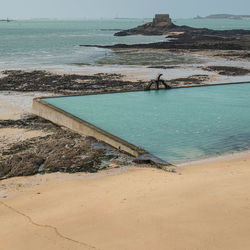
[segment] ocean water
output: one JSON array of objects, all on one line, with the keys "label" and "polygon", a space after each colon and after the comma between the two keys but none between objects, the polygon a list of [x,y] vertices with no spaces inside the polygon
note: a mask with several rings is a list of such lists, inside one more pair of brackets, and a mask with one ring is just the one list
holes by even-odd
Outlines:
[{"label": "ocean water", "polygon": [[[187,62],[187,57],[183,56],[174,56],[170,54],[160,55],[156,57],[146,54],[142,56],[137,53],[127,55],[123,53],[118,53],[111,50],[94,48],[79,47],[80,44],[92,44],[104,45],[120,43],[125,43],[129,44],[136,43],[145,43],[162,41],[166,41],[166,38],[162,36],[140,36],[118,37],[112,35],[119,30],[135,27],[138,25],[151,21],[151,19],[116,19],[104,20],[78,20],[74,21],[56,20],[36,20],[9,22],[0,22],[0,70],[11,69],[58,68],[68,68],[73,69],[82,65],[103,65],[107,64],[114,65],[133,65],[133,63],[139,65],[157,64],[160,62],[167,64],[181,64]],[[250,29],[250,20],[221,20],[203,19],[199,20],[191,19],[178,19],[173,22],[178,25],[189,25],[195,27],[204,27],[216,29]],[[194,58],[191,58],[190,63],[196,62]]]},{"label": "ocean water", "polygon": [[117,136],[127,141],[143,148],[162,159],[174,164],[246,150],[250,150],[250,83],[248,84],[238,84],[177,89],[154,91],[148,91],[108,94],[72,97],[52,98],[44,99],[45,101]]},{"label": "ocean water", "polygon": [[70,65],[74,63],[78,63],[95,64],[95,61],[108,55],[109,51],[104,49],[79,47],[79,45],[94,44],[105,45],[119,43],[139,43],[161,41],[166,39],[162,37],[145,37],[141,36],[125,37],[114,37],[113,34],[119,30],[136,26],[148,20],[136,20],[94,20],[72,21],[21,21],[5,23],[0,21],[0,69],[13,68],[48,67],[53,66]]}]

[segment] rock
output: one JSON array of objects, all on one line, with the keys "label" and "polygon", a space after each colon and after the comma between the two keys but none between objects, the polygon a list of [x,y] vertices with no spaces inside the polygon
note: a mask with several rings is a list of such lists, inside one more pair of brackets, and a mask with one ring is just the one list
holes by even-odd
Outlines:
[{"label": "rock", "polygon": [[[114,49],[160,49],[183,50],[242,50],[249,51],[250,49],[250,30],[217,30],[194,28],[186,26],[178,26],[174,25],[164,28],[147,28],[140,26],[134,29],[124,31],[119,35],[167,35],[169,40],[162,42],[151,43],[141,44],[120,44],[100,46],[101,45],[89,45],[86,47],[94,47]],[[244,58],[248,58],[248,54],[245,54]]]},{"label": "rock", "polygon": [[142,89],[142,83],[138,82],[133,82],[121,79],[124,77],[120,74],[105,74],[83,75],[72,74],[70,75],[65,75],[55,74],[44,71],[32,71],[28,72],[20,70],[9,70],[1,73],[5,76],[0,79],[0,91],[13,91],[28,92],[33,91],[46,92],[50,92],[67,95],[72,94],[81,94],[93,92],[106,92],[111,90],[119,92],[120,90],[137,89]]},{"label": "rock", "polygon": [[[56,172],[66,172],[70,173],[83,172],[97,172],[104,169],[110,168],[110,162],[116,163],[117,167],[122,166],[127,162],[131,161],[131,157],[121,153],[115,149],[91,137],[84,137],[67,129],[63,129],[41,118],[32,117],[25,120],[11,121],[0,121],[0,127],[16,127],[28,129],[35,129],[39,128],[43,130],[52,132],[48,136],[31,138],[24,141],[16,142],[10,144],[6,147],[4,156],[0,158],[0,180],[3,179],[18,176],[26,176],[33,175],[38,173],[42,174]],[[4,185],[0,185],[0,189],[4,189]]]},{"label": "rock", "polygon": [[202,69],[209,71],[214,71],[219,72],[217,73],[221,75],[234,76],[248,75],[250,74],[250,70],[248,69],[238,67],[226,66],[209,66],[207,67],[203,67]]},{"label": "rock", "polygon": [[165,35],[170,40],[163,42],[143,44],[134,44],[130,45],[124,44],[118,44],[111,46],[96,46],[92,45],[88,47],[113,48],[123,48],[130,49],[128,48],[146,49],[144,48],[151,49],[188,49],[195,50],[199,49],[226,50],[250,50],[250,31],[241,29],[242,30],[213,30],[205,28],[195,28],[187,26],[178,26],[172,23],[172,22],[168,15],[156,15],[152,22],[127,30],[124,30],[114,34],[116,36],[143,35]]}]

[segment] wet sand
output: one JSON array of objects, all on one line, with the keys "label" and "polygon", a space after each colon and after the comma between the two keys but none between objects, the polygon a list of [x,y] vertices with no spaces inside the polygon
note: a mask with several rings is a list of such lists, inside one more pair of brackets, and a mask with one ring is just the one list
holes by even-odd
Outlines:
[{"label": "wet sand", "polygon": [[26,115],[31,112],[32,103],[34,98],[44,96],[48,96],[52,94],[50,92],[50,94],[46,92],[29,92],[23,93],[25,92],[4,91],[0,91],[0,120],[15,120],[20,119]]},{"label": "wet sand", "polygon": [[5,190],[5,198],[1,197],[0,206],[0,214],[1,224],[0,229],[1,247],[6,250],[13,249],[25,250],[34,249],[132,249],[213,249],[238,250],[249,249],[250,241],[249,235],[250,227],[250,155],[238,159],[224,160],[191,166],[181,167],[178,173],[170,173],[159,170],[147,168],[127,168],[119,172],[105,172],[93,175],[79,174],[70,175],[60,174],[15,178],[2,181],[0,185],[1,190]]},{"label": "wet sand", "polygon": [[[204,50],[178,50],[174,51],[164,49],[156,51],[163,54],[167,54],[179,56],[183,56],[184,58],[188,58],[192,62],[180,63],[171,62],[169,63],[159,61],[157,65],[160,68],[156,68],[156,65],[151,65],[148,61],[144,66],[140,65],[114,65],[110,65],[106,64],[93,66],[83,65],[75,65],[67,70],[67,67],[61,68],[46,68],[47,71],[58,74],[67,73],[65,74],[72,73],[82,75],[91,75],[99,73],[121,74],[124,81],[149,81],[154,78],[159,74],[163,74],[163,78],[167,80],[174,80],[181,77],[185,78],[197,75],[206,75],[207,77],[206,81],[201,80],[202,83],[207,84],[230,82],[242,82],[250,80],[249,74],[231,76],[233,75],[222,75],[215,71],[209,71],[205,69],[206,67],[215,66],[237,67],[250,70],[250,66],[249,57],[245,58],[243,56],[246,51]],[[146,53],[155,53],[155,49],[140,49],[139,51]],[[138,49],[132,49],[124,51],[125,54],[134,51],[138,53]],[[113,53],[120,53],[123,51],[117,50]]]}]

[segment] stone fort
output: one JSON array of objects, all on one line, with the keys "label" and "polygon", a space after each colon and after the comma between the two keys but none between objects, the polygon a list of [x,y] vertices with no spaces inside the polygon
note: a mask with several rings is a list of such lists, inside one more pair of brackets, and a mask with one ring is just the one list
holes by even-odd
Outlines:
[{"label": "stone fort", "polygon": [[156,14],[154,19],[153,20],[152,25],[155,26],[163,26],[172,25],[172,22],[170,16],[169,18],[169,14]]}]

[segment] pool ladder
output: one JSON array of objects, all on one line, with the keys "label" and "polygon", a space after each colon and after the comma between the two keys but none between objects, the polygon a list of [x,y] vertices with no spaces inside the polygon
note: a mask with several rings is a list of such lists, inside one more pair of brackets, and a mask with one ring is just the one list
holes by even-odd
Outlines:
[{"label": "pool ladder", "polygon": [[151,80],[147,86],[146,85],[145,90],[150,90],[152,85],[154,84],[156,85],[156,89],[159,90],[160,88],[159,89],[160,84],[164,85],[165,89],[171,89],[171,88],[168,84],[167,85],[165,81],[161,79],[161,76],[164,74],[159,74],[159,75],[156,80]]}]

